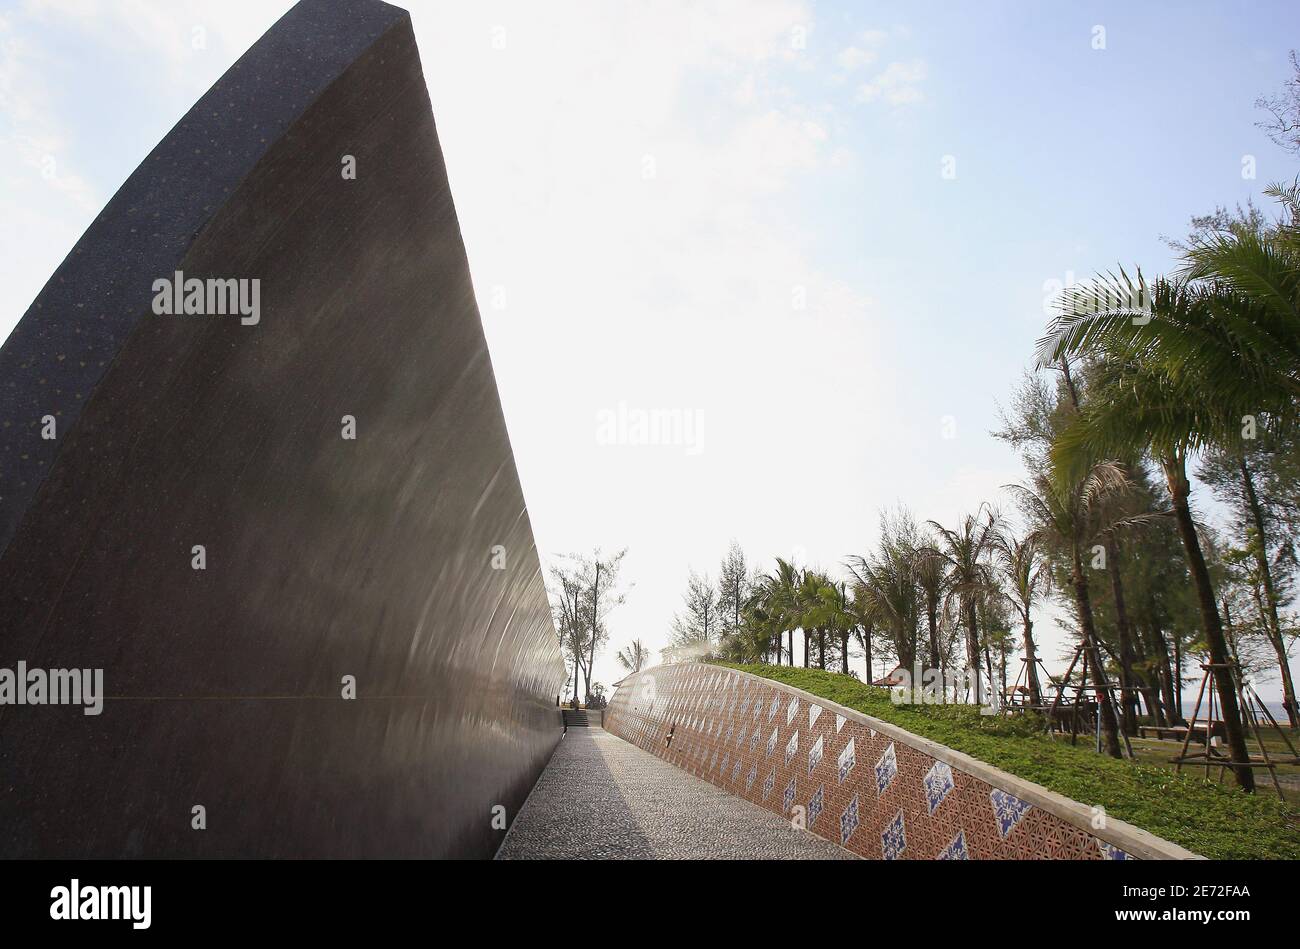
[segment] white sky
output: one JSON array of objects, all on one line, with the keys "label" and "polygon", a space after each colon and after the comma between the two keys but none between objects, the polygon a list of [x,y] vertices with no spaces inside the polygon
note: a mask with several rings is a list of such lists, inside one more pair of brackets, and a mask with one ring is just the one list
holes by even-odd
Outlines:
[{"label": "white sky", "polygon": [[[1183,234],[1190,215],[1246,198],[1294,170],[1254,127],[1253,98],[1280,85],[1298,18],[1286,5],[1262,5],[1248,19],[1208,5],[1174,24],[1166,14],[1095,2],[1052,14],[1039,4],[814,4],[797,0],[410,4],[521,478],[542,555],[627,546],[628,602],[611,617],[613,642],[596,675],[607,684],[619,677],[612,654],[634,637],[663,646],[691,566],[712,575],[732,538],[766,565],[777,553],[833,569],[874,542],[879,509],[905,503],[919,517],[951,522],[1024,475],[1012,453],[988,437],[1043,325],[1044,283],[1136,260],[1156,270],[1168,260],[1159,236]],[[279,0],[0,0],[0,336],[8,332],[94,215],[174,122],[290,4]],[[601,412],[682,412],[697,426],[683,445],[610,444],[600,429]],[[1046,614],[1037,626],[1055,668],[1060,639]],[[1258,179],[1241,178],[1243,155],[1257,156]],[[1106,50],[1091,48],[1096,24],[1107,27]]]}]

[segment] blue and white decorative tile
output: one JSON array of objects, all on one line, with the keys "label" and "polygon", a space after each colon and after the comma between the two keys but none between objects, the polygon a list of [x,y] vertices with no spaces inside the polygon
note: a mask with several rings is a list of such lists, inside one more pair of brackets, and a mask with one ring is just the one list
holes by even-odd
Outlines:
[{"label": "blue and white decorative tile", "polygon": [[842,784],[856,765],[856,756],[854,739],[851,736],[838,758],[838,781]]},{"label": "blue and white decorative tile", "polygon": [[784,757],[784,764],[788,766],[792,758],[798,752],[798,741],[799,733],[796,729],[792,734],[785,748]]},{"label": "blue and white decorative tile", "polygon": [[775,726],[766,746],[766,756],[771,756],[775,750],[778,738],[778,730]]},{"label": "blue and white decorative tile", "polygon": [[841,731],[843,727],[847,720],[843,715],[836,714],[836,730],[837,734]]},{"label": "blue and white decorative tile", "polygon": [[757,765],[756,763],[752,765],[750,770],[747,775],[745,787],[747,793],[751,790],[755,780],[756,780],[757,769]]},{"label": "blue and white decorative tile", "polygon": [[966,860],[970,859],[964,835],[964,830],[959,830],[953,839],[943,848],[936,857],[937,860]]},{"label": "blue and white decorative tile", "polygon": [[737,748],[743,748],[747,737],[747,726],[742,726],[737,739],[736,744]]},{"label": "blue and white decorative tile", "polygon": [[774,789],[776,770],[774,766],[766,778],[763,786],[761,798],[765,801]]},{"label": "blue and white decorative tile", "polygon": [[881,834],[883,858],[887,860],[897,859],[906,850],[906,835],[903,811],[900,809],[883,830]]},{"label": "blue and white decorative tile", "polygon": [[813,747],[809,750],[808,763],[808,773],[811,775],[824,756],[824,739],[820,735]]},{"label": "blue and white decorative tile", "polygon": [[841,845],[845,845],[859,825],[859,796],[855,794],[849,804],[842,813],[840,819]]},{"label": "blue and white decorative tile", "polygon": [[897,762],[895,746],[891,743],[875,766],[876,783],[878,795],[882,795],[892,782],[897,774]]},{"label": "blue and white decorative tile", "polygon": [[742,766],[741,760],[739,757],[734,761],[731,778],[733,782],[738,781]]},{"label": "blue and white decorative tile", "polygon": [[794,802],[796,791],[796,780],[792,776],[784,792],[783,813],[789,812]]},{"label": "blue and white decorative tile", "polygon": [[777,692],[773,694],[768,716],[768,720],[771,722],[780,706],[780,693]]},{"label": "blue and white decorative tile", "polygon": [[821,706],[814,704],[810,704],[809,709],[809,728],[812,729],[815,725],[823,710]]},{"label": "blue and white decorative tile", "polygon": [[720,776],[725,777],[727,771],[730,764],[730,755],[728,753],[724,755],[719,771]]},{"label": "blue and white decorative tile", "polygon": [[787,725],[790,725],[793,721],[794,717],[798,710],[799,702],[797,697],[792,697],[787,707]]},{"label": "blue and white decorative tile", "polygon": [[933,815],[936,810],[946,797],[955,787],[951,768],[947,763],[937,759],[934,764],[924,776],[923,780],[929,812]]},{"label": "blue and white decorative tile", "polygon": [[1105,842],[1098,838],[1096,841],[1098,847],[1104,859],[1111,860],[1130,860],[1134,859],[1131,855],[1119,848]]},{"label": "blue and white decorative tile", "polygon": [[760,736],[758,727],[756,726],[750,740],[750,749],[751,753],[756,753]]},{"label": "blue and white decorative tile", "polygon": [[718,762],[718,752],[714,749],[708,768],[711,772]]},{"label": "blue and white decorative tile", "polygon": [[808,828],[813,827],[824,808],[824,785],[821,785],[810,800],[808,807]]},{"label": "blue and white decorative tile", "polygon": [[1005,839],[1031,809],[1031,805],[1011,794],[996,788],[991,791],[990,796],[993,812],[998,824],[1000,835]]}]

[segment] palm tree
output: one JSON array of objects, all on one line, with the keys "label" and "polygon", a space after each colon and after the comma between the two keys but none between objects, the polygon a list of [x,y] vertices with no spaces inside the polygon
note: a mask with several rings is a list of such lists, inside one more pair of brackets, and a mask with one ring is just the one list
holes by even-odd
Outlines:
[{"label": "palm tree", "polygon": [[744,622],[723,634],[717,653],[723,658],[737,663],[749,663],[765,661],[767,654],[773,649],[773,641],[771,629],[767,622],[766,614],[761,611],[761,606],[753,609],[746,608],[742,609],[741,616]]},{"label": "palm tree", "polygon": [[617,660],[626,671],[633,674],[641,671],[649,660],[651,651],[644,645],[640,639],[635,639],[624,649],[619,651],[616,655]]},{"label": "palm tree", "polygon": [[[1290,288],[1275,296],[1263,289],[1259,299],[1236,291],[1235,286],[1249,287],[1256,280],[1296,286],[1300,273],[1293,270],[1289,279],[1278,271],[1284,264],[1265,253],[1258,272],[1221,279],[1215,276],[1212,252],[1193,248],[1187,278],[1211,277],[1205,282],[1160,278],[1149,284],[1138,269],[1135,278],[1126,273],[1098,275],[1092,283],[1070,288],[1062,295],[1058,313],[1037,345],[1039,367],[1055,365],[1067,357],[1090,353],[1133,351],[1174,378],[1192,381],[1201,397],[1231,416],[1254,415],[1294,421],[1300,389],[1300,320]],[[1226,240],[1221,248],[1226,258],[1231,248]],[[1234,265],[1224,260],[1219,265],[1230,272]]]},{"label": "palm tree", "polygon": [[1030,535],[1037,542],[1053,544],[1065,554],[1068,562],[1076,609],[1085,647],[1088,652],[1094,688],[1098,697],[1101,729],[1106,753],[1115,759],[1121,757],[1116,716],[1110,692],[1105,682],[1088,581],[1083,568],[1082,550],[1096,534],[1093,512],[1097,502],[1106,495],[1127,487],[1127,480],[1119,466],[1098,463],[1082,478],[1071,477],[1068,472],[1059,469],[1040,474],[1032,486],[1010,485],[1004,486],[1016,495],[1022,509],[1032,525]]},{"label": "palm tree", "polygon": [[873,649],[874,631],[878,616],[871,597],[860,580],[855,580],[850,597],[846,605],[846,617],[851,625],[852,632],[862,648],[864,653],[867,677],[867,685],[871,683],[873,675]]},{"label": "palm tree", "polygon": [[1031,706],[1041,707],[1043,703],[1040,683],[1037,672],[1038,660],[1032,629],[1031,610],[1038,596],[1049,594],[1051,586],[1051,574],[1039,537],[1032,533],[1018,539],[1009,532],[999,532],[995,537],[995,543],[1000,556],[1000,566],[1009,590],[1004,595],[1016,610],[1022,623],[1027,685]]},{"label": "palm tree", "polygon": [[804,667],[811,666],[811,636],[816,633],[818,647],[818,666],[824,670],[826,665],[826,632],[834,607],[835,594],[832,582],[821,572],[805,569],[795,590],[795,598],[798,614],[798,624],[804,633]]},{"label": "palm tree", "polygon": [[990,586],[990,577],[986,559],[996,533],[996,517],[983,504],[977,513],[965,515],[956,529],[950,529],[932,520],[927,523],[939,534],[939,542],[935,549],[949,568],[949,596],[958,598],[965,628],[967,669],[974,675],[975,704],[982,704],[980,649],[977,618],[978,599]]},{"label": "palm tree", "polygon": [[[1272,228],[1259,227],[1256,219],[1242,220],[1198,238],[1187,250],[1186,277],[1222,286],[1253,304],[1239,316],[1249,320],[1247,346],[1236,351],[1242,362],[1276,361],[1259,367],[1261,382],[1270,385],[1274,392],[1285,392],[1290,381],[1290,402],[1282,408],[1282,420],[1294,423],[1296,380],[1300,371],[1300,230],[1295,226],[1300,219],[1300,185],[1274,185],[1265,192],[1280,200],[1287,217]],[[1268,555],[1268,537],[1264,516],[1245,450],[1225,452],[1234,459],[1241,477],[1244,504],[1256,536],[1250,544],[1262,582],[1267,633],[1275,652],[1281,675],[1285,707],[1292,727],[1300,726],[1300,713],[1278,615],[1278,595]],[[1268,378],[1269,369],[1279,374],[1273,385]]]},{"label": "palm tree", "polygon": [[798,625],[795,592],[800,582],[800,571],[792,563],[781,558],[776,558],[776,570],[760,578],[757,589],[750,601],[762,606],[768,618],[769,628],[775,633],[777,664],[781,659],[781,640],[783,632],[789,634],[789,664],[794,665],[793,630]]},{"label": "palm tree", "polygon": [[890,631],[899,665],[910,669],[915,661],[915,629],[919,603],[916,583],[913,576],[911,552],[885,540],[876,555],[870,558],[855,556],[849,558],[848,567],[856,580],[855,593],[861,611],[887,625]]},{"label": "palm tree", "polygon": [[831,628],[839,633],[841,674],[849,675],[849,650],[850,636],[856,625],[856,619],[847,590],[847,584],[842,581],[834,587],[834,595],[831,614]]},{"label": "palm tree", "polygon": [[[1078,467],[1085,459],[1148,452],[1159,464],[1167,484],[1176,525],[1192,579],[1224,721],[1224,728],[1238,785],[1249,792],[1255,788],[1231,668],[1232,656],[1225,637],[1215,593],[1190,507],[1190,485],[1186,468],[1188,454],[1209,446],[1233,446],[1239,434],[1237,419],[1254,411],[1269,411],[1278,416],[1291,414],[1295,395],[1259,391],[1259,385],[1282,383],[1276,353],[1261,358],[1256,345],[1284,320],[1285,309],[1252,304],[1227,288],[1160,279],[1150,289],[1150,309],[1141,339],[1119,319],[1115,308],[1076,313],[1066,321],[1059,317],[1052,333],[1040,347],[1040,356],[1064,357],[1081,351],[1100,357],[1098,391],[1058,439],[1052,454],[1059,463]],[[1200,337],[1206,352],[1198,357],[1187,352],[1188,341]],[[1236,372],[1237,378],[1228,382],[1211,377],[1222,371]],[[1236,355],[1229,361],[1224,346],[1235,345]],[[1153,324],[1160,329],[1148,340],[1146,330]]]},{"label": "palm tree", "polygon": [[915,552],[913,572],[924,603],[927,619],[929,669],[940,670],[942,666],[938,637],[940,611],[948,586],[947,561],[933,545],[922,546]]},{"label": "palm tree", "polygon": [[1250,792],[1255,787],[1230,663],[1234,661],[1225,636],[1216,597],[1190,506],[1190,484],[1186,469],[1187,456],[1192,450],[1227,438],[1228,420],[1193,391],[1165,372],[1123,354],[1115,354],[1102,367],[1099,391],[1060,437],[1052,455],[1063,464],[1075,464],[1082,458],[1145,448],[1155,458],[1165,476],[1176,525],[1192,579],[1224,721],[1224,729],[1238,785]]}]

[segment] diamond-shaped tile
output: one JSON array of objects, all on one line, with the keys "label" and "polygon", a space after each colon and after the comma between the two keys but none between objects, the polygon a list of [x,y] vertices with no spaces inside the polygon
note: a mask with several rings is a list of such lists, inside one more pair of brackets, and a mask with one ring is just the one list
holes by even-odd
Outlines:
[{"label": "diamond-shaped tile", "polygon": [[792,734],[785,748],[784,757],[784,764],[788,766],[793,756],[797,753],[799,733],[796,729]]},{"label": "diamond-shaped tile", "polygon": [[855,741],[851,736],[844,748],[841,752],[838,759],[838,781],[842,784],[856,765]]},{"label": "diamond-shaped tile", "polygon": [[875,766],[876,783],[878,794],[882,795],[892,782],[897,774],[898,769],[895,745],[891,743]]},{"label": "diamond-shaped tile", "polygon": [[822,736],[819,736],[813,747],[809,750],[808,763],[808,773],[811,775],[824,756],[824,740]]},{"label": "diamond-shaped tile", "polygon": [[938,853],[936,860],[970,860],[963,829],[959,830],[955,837]]},{"label": "diamond-shaped tile", "polygon": [[939,806],[955,786],[951,767],[945,762],[936,760],[931,768],[926,773],[923,780],[929,813],[933,814]]},{"label": "diamond-shaped tile", "polygon": [[841,815],[840,820],[841,844],[845,845],[859,825],[859,799],[856,793]]},{"label": "diamond-shaped tile", "polygon": [[997,821],[999,832],[1004,839],[1009,835],[1031,809],[1031,805],[1009,793],[995,788],[989,793],[994,815]]},{"label": "diamond-shaped tile", "polygon": [[883,857],[887,860],[897,859],[906,850],[906,832],[903,812],[900,808],[896,814],[885,827],[881,834]]}]

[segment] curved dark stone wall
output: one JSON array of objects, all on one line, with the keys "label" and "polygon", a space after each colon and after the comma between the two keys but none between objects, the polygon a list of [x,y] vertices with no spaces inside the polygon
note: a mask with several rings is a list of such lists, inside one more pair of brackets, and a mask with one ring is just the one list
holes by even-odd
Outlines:
[{"label": "curved dark stone wall", "polygon": [[[511,820],[560,736],[554,697],[564,674],[408,14],[374,0],[304,0],[271,29],[187,114],[131,177],[79,241],[0,352],[0,669],[104,669],[104,711],[88,716],[80,706],[0,704],[0,855],[58,857],[208,857],[489,856],[505,832],[492,824],[496,804]],[[260,317],[155,315],[153,281],[174,275],[260,280]],[[356,180],[343,176],[344,155],[355,156]],[[194,829],[194,807],[205,808],[206,830]],[[356,677],[356,699],[344,698],[346,676]],[[355,418],[355,438],[344,438],[344,416]],[[195,569],[195,546],[204,547],[205,569]]]}]

